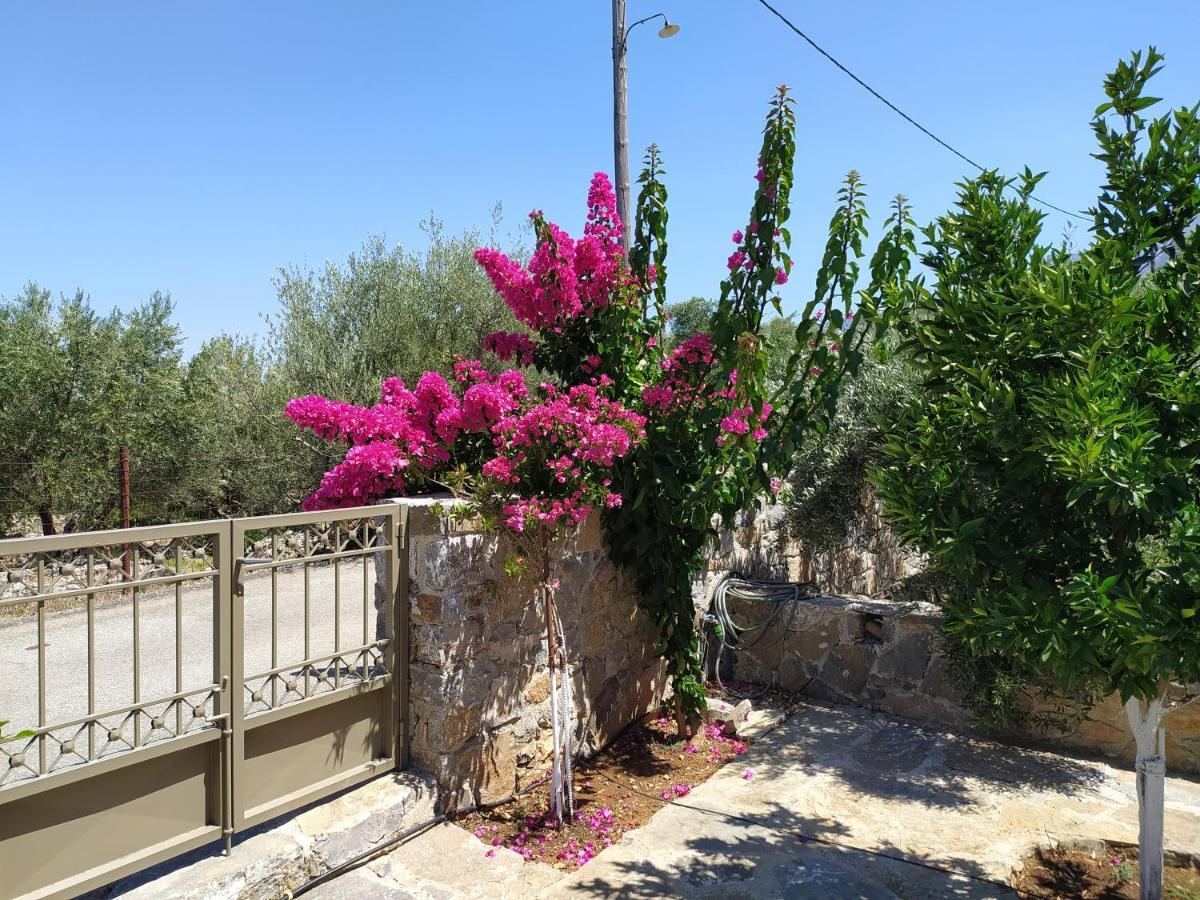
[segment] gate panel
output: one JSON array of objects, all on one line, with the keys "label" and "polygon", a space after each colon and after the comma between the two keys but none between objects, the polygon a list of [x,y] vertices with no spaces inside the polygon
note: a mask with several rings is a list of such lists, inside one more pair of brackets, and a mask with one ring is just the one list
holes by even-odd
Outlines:
[{"label": "gate panel", "polygon": [[245,740],[246,757],[241,768],[238,797],[243,809],[246,828],[395,767],[385,743],[382,711],[391,706],[387,683],[315,708],[302,705],[300,713],[273,721],[249,720]]},{"label": "gate panel", "polygon": [[217,734],[209,732],[198,742],[184,738],[187,746],[130,765],[114,766],[79,783],[46,782],[50,788],[5,804],[0,822],[0,889],[6,897],[46,897],[73,896],[188,850],[221,839],[220,808],[214,808],[211,799]]},{"label": "gate panel", "polygon": [[233,704],[234,829],[245,829],[397,766],[393,718],[400,682],[393,631],[397,558],[402,535],[399,505],[233,520],[236,577],[231,682],[241,687],[241,701]]},{"label": "gate panel", "polygon": [[401,765],[406,756],[403,715],[407,675],[407,593],[406,506],[391,504],[353,509],[0,541],[0,606],[15,623],[0,624],[0,672],[28,673],[23,690],[3,695],[0,714],[26,733],[0,739],[0,900],[71,897],[222,838],[228,854],[235,833]]},{"label": "gate panel", "polygon": [[[225,684],[208,632],[227,630],[227,587],[221,563],[228,546],[229,523],[217,521],[0,542],[0,562],[6,570],[0,603],[14,620],[0,628],[0,648],[6,663],[18,666],[25,634],[32,635],[36,666],[9,669],[28,672],[27,690],[7,701],[17,708],[0,710],[15,729],[28,729],[29,735],[0,740],[0,897],[69,897],[221,837],[232,816],[223,781]],[[184,627],[199,615],[204,644],[196,655],[196,628]],[[159,638],[150,641],[142,631],[149,625]],[[143,667],[149,657],[160,665]]]}]

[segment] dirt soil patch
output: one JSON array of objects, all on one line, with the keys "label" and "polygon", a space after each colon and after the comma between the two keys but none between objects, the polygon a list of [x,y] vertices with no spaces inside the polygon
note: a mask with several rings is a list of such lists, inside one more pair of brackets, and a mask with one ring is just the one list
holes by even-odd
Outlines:
[{"label": "dirt soil patch", "polygon": [[[677,740],[674,721],[665,710],[647,716],[626,728],[607,749],[574,767],[575,817],[557,829],[548,815],[548,784],[541,784],[507,804],[463,816],[455,822],[490,846],[485,855],[514,851],[528,861],[539,861],[561,869],[577,869],[631,830],[641,826],[666,804],[684,797],[724,765],[747,751],[747,741],[723,735],[720,724],[704,725],[700,734],[689,741]],[[747,769],[743,777],[752,778],[754,773]]]},{"label": "dirt soil patch", "polygon": [[[1022,897],[1051,898],[1085,898],[1092,900],[1137,900],[1139,893],[1139,865],[1137,849],[1124,846],[1109,846],[1095,851],[1062,848],[1046,849],[1040,848],[1027,856],[1013,880],[1013,885]],[[1194,866],[1168,858],[1164,867],[1164,899],[1169,900],[1200,900],[1200,872]]]}]

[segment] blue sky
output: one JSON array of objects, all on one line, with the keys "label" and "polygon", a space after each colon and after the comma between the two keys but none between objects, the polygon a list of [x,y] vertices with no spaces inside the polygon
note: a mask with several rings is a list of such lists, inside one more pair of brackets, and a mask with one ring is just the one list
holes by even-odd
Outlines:
[{"label": "blue sky", "polygon": [[[84,288],[98,308],[133,305],[157,289],[172,293],[190,350],[221,330],[257,334],[276,301],[271,279],[279,266],[341,260],[373,232],[414,249],[423,243],[418,223],[433,212],[452,230],[488,225],[490,208],[499,201],[512,232],[535,205],[571,231],[580,225],[588,178],[597,169],[611,170],[610,6],[607,2],[413,3],[380,2],[30,3],[7,0],[0,7],[0,296],[12,296],[31,278],[58,293]],[[800,114],[792,224],[798,270],[784,296],[793,309],[806,297],[839,180],[850,167],[863,173],[877,221],[896,191],[909,195],[922,222],[945,208],[966,165],[912,129],[820,57],[753,0],[629,0],[629,20],[664,9],[683,26],[677,37],[660,41],[653,26],[637,29],[630,40],[630,132],[634,163],[651,140],[664,149],[671,197],[670,288],[674,299],[713,294],[724,270],[731,231],[746,220],[763,111],[775,84],[792,85]],[[1155,43],[1168,57],[1155,93],[1178,105],[1200,99],[1200,19],[1193,0],[1163,0],[1153,11],[1127,2],[861,2],[853,6],[776,0],[777,6],[864,79],[974,159],[1011,170],[1026,164],[1051,171],[1040,192],[1057,205],[1080,210],[1094,199],[1098,178],[1088,121],[1101,96],[1101,76],[1129,49]],[[1065,217],[1051,214],[1048,229],[1061,233]]]}]

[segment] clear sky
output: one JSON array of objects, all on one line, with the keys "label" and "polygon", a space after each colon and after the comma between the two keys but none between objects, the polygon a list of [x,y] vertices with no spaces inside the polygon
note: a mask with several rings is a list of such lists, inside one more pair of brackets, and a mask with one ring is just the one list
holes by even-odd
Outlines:
[{"label": "clear sky", "polygon": [[[420,247],[419,221],[433,212],[452,230],[488,224],[491,206],[501,202],[511,231],[535,205],[571,231],[580,227],[588,178],[597,169],[611,170],[611,14],[608,2],[203,2],[0,2],[0,296],[12,296],[31,278],[58,293],[84,288],[98,308],[132,305],[157,289],[171,293],[191,351],[220,331],[259,333],[276,300],[271,278],[279,266],[341,260],[373,232],[409,247]],[[792,85],[800,113],[793,230],[798,271],[785,291],[789,307],[803,302],[840,177],[852,167],[864,175],[877,221],[894,193],[909,195],[922,222],[945,208],[966,165],[915,131],[815,53],[754,0],[629,0],[629,20],[664,9],[683,26],[677,37],[660,41],[653,25],[637,29],[630,39],[630,137],[635,172],[644,145],[657,141],[666,157],[670,195],[670,291],[674,299],[716,292],[733,229],[746,221],[764,107],[777,83]],[[985,164],[1050,170],[1040,193],[1057,205],[1080,210],[1094,200],[1098,178],[1088,121],[1101,96],[1102,75],[1129,49],[1155,43],[1168,57],[1154,93],[1177,105],[1200,99],[1200,15],[1195,0],[1161,0],[1151,8],[1121,0],[818,3],[776,0],[774,4],[858,74],[935,132]],[[1052,213],[1048,228],[1057,236],[1066,220]]]}]

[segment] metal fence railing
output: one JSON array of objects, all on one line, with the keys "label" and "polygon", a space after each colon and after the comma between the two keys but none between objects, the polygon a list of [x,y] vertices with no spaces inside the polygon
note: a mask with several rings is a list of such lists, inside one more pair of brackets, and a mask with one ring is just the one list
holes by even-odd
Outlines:
[{"label": "metal fence railing", "polygon": [[349,510],[202,522],[0,541],[0,719],[9,719],[0,753],[0,898],[70,897],[180,853],[222,839],[228,852],[235,833],[405,762],[401,712],[407,660],[406,604],[395,602],[407,589],[404,505],[389,504]]}]

